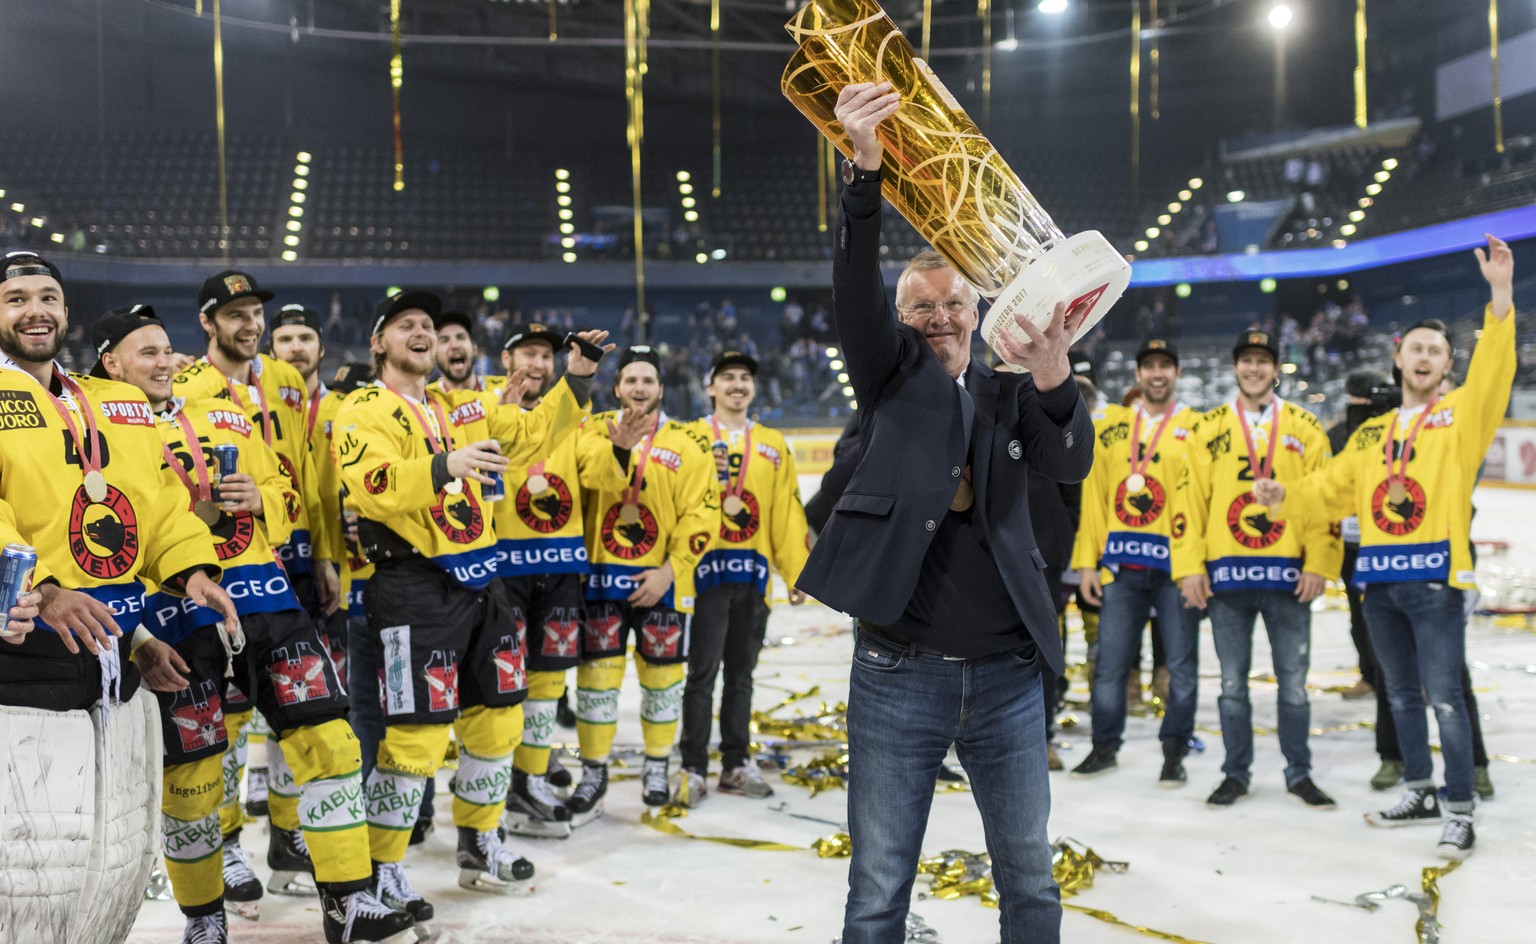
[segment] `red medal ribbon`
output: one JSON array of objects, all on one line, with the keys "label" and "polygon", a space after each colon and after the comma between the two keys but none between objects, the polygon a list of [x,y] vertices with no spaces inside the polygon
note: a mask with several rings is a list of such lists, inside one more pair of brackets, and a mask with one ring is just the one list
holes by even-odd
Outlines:
[{"label": "red medal ribbon", "polygon": [[[724,494],[740,497],[744,489],[748,468],[753,454],[752,443],[752,422],[748,419],[744,426],[742,459],[737,472],[735,487],[727,486]],[[711,413],[710,420],[716,441],[729,442],[722,433],[722,429],[715,414]]]},{"label": "red medal ribbon", "polygon": [[1234,409],[1245,443],[1250,464],[1255,480],[1273,478],[1274,458],[1279,438],[1279,429],[1280,415],[1283,402],[1276,396],[1272,401],[1273,415],[1268,435],[1267,454],[1263,465],[1260,465],[1251,432],[1240,399],[1234,401]]},{"label": "red medal ribbon", "polygon": [[79,386],[55,365],[54,374],[62,389],[70,394],[79,410],[88,434],[91,448],[87,450],[69,408],[45,386],[44,391],[65,425],[75,445],[82,469],[83,476],[95,472],[100,474],[101,464],[99,451],[101,443],[92,413],[90,403]]},{"label": "red medal ribbon", "polygon": [[[447,451],[447,445],[452,445],[447,440],[447,420],[439,405],[428,396],[427,400],[439,424],[436,429],[430,424],[413,399],[381,380],[380,384],[394,394],[405,403],[427,435],[432,454]],[[442,433],[441,439],[438,432]]]},{"label": "red medal ribbon", "polygon": [[636,505],[640,504],[640,495],[643,485],[644,471],[649,460],[655,436],[659,430],[660,417],[658,413],[656,424],[652,432],[648,434],[641,446],[642,453],[631,473],[632,487],[623,493],[623,500],[625,504]]},{"label": "red medal ribbon", "polygon": [[1440,402],[1438,398],[1433,403],[1426,406],[1416,419],[1407,437],[1403,442],[1403,447],[1400,453],[1401,459],[1400,463],[1395,461],[1393,446],[1395,445],[1398,420],[1401,410],[1395,411],[1388,434],[1384,439],[1384,449],[1388,483],[1398,482],[1406,487],[1408,465],[1414,443],[1429,415],[1433,412]]},{"label": "red medal ribbon", "polygon": [[325,392],[323,386],[317,388],[310,398],[307,423],[307,435],[306,444],[313,441],[313,432],[317,422],[319,406]]},{"label": "red medal ribbon", "polygon": [[1138,403],[1131,434],[1130,465],[1130,475],[1141,474],[1145,478],[1145,471],[1156,452],[1157,445],[1176,412],[1182,407],[1177,401],[1171,403],[1155,430],[1145,449],[1140,449],[1142,422],[1145,411]]},{"label": "red medal ribbon", "polygon": [[212,494],[211,480],[200,443],[190,422],[183,412],[178,410],[175,417],[183,433],[193,463],[197,478],[195,482],[175,457],[168,445],[162,443],[162,448],[166,463],[181,480],[193,499],[189,507],[198,501],[211,500]]},{"label": "red medal ribbon", "polygon": [[[254,382],[246,384],[247,388],[253,391],[262,420],[262,428],[263,438],[267,445],[273,445],[272,419],[265,393],[261,387],[259,375],[254,365],[260,361],[254,361],[249,369]],[[243,411],[246,407],[235,391],[235,382],[205,356],[202,361],[213,367],[225,379],[227,391],[232,401],[240,406]]]}]

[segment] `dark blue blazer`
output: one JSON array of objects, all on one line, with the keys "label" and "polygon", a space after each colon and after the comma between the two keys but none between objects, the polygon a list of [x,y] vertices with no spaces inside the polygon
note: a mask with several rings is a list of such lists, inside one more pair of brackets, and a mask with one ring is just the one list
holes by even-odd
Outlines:
[{"label": "dark blue blazer", "polygon": [[[798,588],[831,607],[877,625],[891,625],[900,618],[917,585],[923,559],[954,494],[968,456],[961,391],[918,331],[899,323],[889,303],[880,270],[880,199],[878,182],[849,185],[842,194],[833,267],[834,317],[847,369],[859,406],[862,456],[797,582]],[[1071,379],[1047,393],[1038,392],[1030,375],[1001,374],[973,360],[967,374],[967,388],[974,403],[973,434],[976,445],[972,481],[977,496],[972,522],[994,555],[1011,598],[1045,662],[1059,675],[1064,668],[1053,597],[1042,574],[1046,564],[1035,539],[1027,496],[1030,472],[1061,482],[1081,482],[1091,469],[1094,435],[1089,412]]]}]

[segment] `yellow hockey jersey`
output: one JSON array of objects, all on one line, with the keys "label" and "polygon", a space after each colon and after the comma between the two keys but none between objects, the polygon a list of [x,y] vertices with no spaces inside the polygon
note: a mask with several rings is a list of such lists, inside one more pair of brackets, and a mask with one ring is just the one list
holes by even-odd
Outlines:
[{"label": "yellow hockey jersey", "polygon": [[[0,500],[0,545],[13,543],[32,546],[32,541],[28,536],[21,533],[17,526],[16,517],[8,502]],[[39,553],[31,579],[33,587],[52,577],[41,555]],[[5,620],[6,616],[0,616],[0,620]]]},{"label": "yellow hockey jersey", "polygon": [[330,559],[335,541],[321,505],[319,484],[310,460],[307,435],[306,386],[298,370],[286,362],[260,354],[251,364],[250,378],[229,378],[204,356],[184,370],[174,380],[173,393],[189,402],[211,397],[231,400],[242,408],[255,426],[255,433],[272,447],[302,501],[303,519],[278,552],[291,576],[312,574],[314,557]]},{"label": "yellow hockey jersey", "polygon": [[[591,569],[585,541],[583,509],[585,501],[577,457],[578,436],[569,436],[550,453],[509,467],[504,476],[505,498],[495,506],[495,525],[498,541],[498,572],[502,577],[567,573],[586,574]],[[535,495],[528,484],[535,470],[542,478],[543,488]]]},{"label": "yellow hockey jersey", "polygon": [[[253,429],[245,413],[226,400],[209,398],[192,403],[173,400],[168,410],[156,415],[156,428],[166,449],[162,450],[161,477],[175,484],[166,486],[179,493],[185,511],[193,510],[198,493],[187,491],[188,479],[196,488],[203,483],[178,415],[185,417],[192,429],[196,447],[202,455],[205,474],[212,474],[217,468],[213,447],[230,444],[239,448],[239,472],[252,476],[263,499],[263,512],[259,517],[246,513],[231,514],[220,510],[218,519],[208,526],[213,535],[215,552],[224,570],[221,584],[241,614],[277,612],[301,608],[275,550],[301,520],[301,502],[272,450]],[[198,629],[221,621],[219,612],[158,592],[150,595],[144,625],[157,637],[173,646]]]},{"label": "yellow hockey jersey", "polygon": [[[478,386],[469,388],[475,392],[483,392],[499,398],[507,380],[506,376],[477,376]],[[428,384],[428,389],[443,393],[451,392],[444,389],[444,379],[440,376]]]},{"label": "yellow hockey jersey", "polygon": [[[1338,525],[1320,517],[1298,522],[1274,521],[1267,507],[1257,503],[1252,490],[1255,477],[1237,407],[1228,402],[1204,414],[1189,439],[1189,454],[1175,491],[1172,537],[1173,576],[1176,580],[1206,570],[1214,592],[1256,589],[1294,590],[1303,571],[1331,579],[1339,573],[1343,550]],[[1276,396],[1251,430],[1255,453],[1263,464],[1269,453],[1269,433],[1276,408],[1279,412],[1272,477],[1284,484],[1297,481],[1326,464],[1330,454],[1327,436],[1313,414]]]},{"label": "yellow hockey jersey", "polygon": [[[0,500],[10,505],[15,531],[38,551],[40,575],[52,576],[64,588],[83,591],[109,607],[125,631],[131,631],[143,615],[144,593],[141,576],[178,592],[184,572],[200,566],[216,579],[221,570],[209,529],[186,509],[182,488],[170,488],[162,473],[162,448],[151,409],[141,390],[125,383],[70,374],[87,402],[81,405],[56,378],[51,392],[68,412],[82,443],[91,443],[82,411],[88,408],[100,448],[101,471],[107,486],[103,501],[91,502],[84,484],[85,468],[75,440],[45,389],[32,376],[17,369],[0,369]],[[86,445],[87,457],[96,458],[95,445]]]},{"label": "yellow hockey jersey", "polygon": [[637,575],[671,561],[675,581],[659,605],[686,613],[694,609],[694,571],[719,527],[719,506],[710,438],[683,424],[661,417],[645,464],[637,508],[639,520],[625,521],[621,516],[637,465],[642,461],[643,442],[629,451],[628,469],[620,462],[610,437],[607,423],[619,419],[621,411],[593,415],[583,425],[577,445],[581,482],[587,493],[584,510],[586,537],[591,566],[586,595],[589,600],[625,601],[636,588]]},{"label": "yellow hockey jersey", "polygon": [[[733,515],[726,511],[723,490],[717,497],[722,503],[716,536],[695,569],[695,592],[700,594],[723,584],[751,584],[768,597],[770,564],[792,588],[809,555],[808,526],[798,490],[798,478],[792,453],[781,433],[749,421],[752,455],[746,459],[747,431],[719,428],[728,451],[731,487],[741,486],[740,506]],[[691,423],[689,427],[716,444],[714,424],[708,416]],[[743,466],[747,469],[745,483],[740,479]],[[718,490],[727,488],[717,475]]]},{"label": "yellow hockey jersey", "polygon": [[1478,471],[1506,410],[1516,366],[1514,313],[1495,319],[1490,306],[1467,372],[1467,382],[1432,405],[1407,460],[1404,500],[1392,502],[1385,454],[1390,442],[1395,464],[1402,462],[1401,451],[1419,411],[1395,411],[1365,421],[1354,433],[1343,451],[1323,468],[1298,482],[1287,483],[1287,496],[1281,512],[1293,516],[1321,515],[1333,521],[1353,513],[1359,518],[1361,536],[1355,583],[1424,581],[1446,582],[1463,589],[1476,588],[1470,545],[1471,499]]},{"label": "yellow hockey jersey", "polygon": [[[479,482],[461,479],[459,492],[434,488],[432,436],[437,435],[446,453],[478,440],[496,439],[512,465],[524,464],[557,445],[564,437],[573,434],[585,410],[562,378],[534,411],[499,405],[493,395],[468,391],[427,393],[427,402],[411,409],[406,398],[380,385],[358,389],[347,397],[334,423],[333,448],[350,502],[359,510],[362,528],[384,528],[405,545],[426,556],[465,586],[476,590],[498,576],[491,510],[484,505]],[[434,432],[436,421],[439,409],[447,428]]]},{"label": "yellow hockey jersey", "polygon": [[1187,455],[1187,441],[1200,416],[1194,409],[1174,402],[1168,424],[1150,457],[1144,455],[1164,417],[1153,417],[1141,412],[1137,460],[1145,459],[1141,487],[1133,490],[1131,437],[1140,406],[1108,405],[1095,423],[1096,444],[1093,467],[1082,486],[1079,528],[1075,539],[1071,567],[1076,570],[1105,567],[1113,570],[1123,565],[1169,571],[1173,492]]}]

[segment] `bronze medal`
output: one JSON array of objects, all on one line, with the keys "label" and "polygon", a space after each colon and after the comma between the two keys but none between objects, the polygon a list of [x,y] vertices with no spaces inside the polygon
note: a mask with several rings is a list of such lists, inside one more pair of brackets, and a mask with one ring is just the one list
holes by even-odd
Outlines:
[{"label": "bronze medal", "polygon": [[639,505],[632,503],[625,503],[620,507],[619,520],[625,524],[634,524],[640,521],[640,514]]},{"label": "bronze medal", "polygon": [[1133,473],[1125,479],[1125,483],[1128,493],[1134,494],[1142,491],[1146,485],[1146,478],[1140,473]]},{"label": "bronze medal", "polygon": [[723,500],[722,507],[725,514],[733,517],[741,513],[745,507],[743,500],[737,495],[733,494],[729,494]]},{"label": "bronze medal", "polygon": [[100,503],[105,501],[108,493],[108,487],[104,475],[98,470],[91,470],[84,475],[84,487],[89,500],[93,503]]},{"label": "bronze medal", "polygon": [[962,512],[973,506],[975,498],[975,491],[970,481],[961,480],[949,506],[951,511]]},{"label": "bronze medal", "polygon": [[530,475],[527,481],[527,487],[530,494],[535,496],[540,495],[549,490],[549,483],[547,477],[541,474]]},{"label": "bronze medal", "polygon": [[193,510],[195,515],[207,525],[211,527],[218,522],[223,513],[219,505],[211,500],[199,500],[194,505]]},{"label": "bronze medal", "polygon": [[1395,479],[1389,482],[1388,495],[1388,500],[1394,504],[1399,504],[1405,501],[1408,497],[1406,487],[1403,481]]}]

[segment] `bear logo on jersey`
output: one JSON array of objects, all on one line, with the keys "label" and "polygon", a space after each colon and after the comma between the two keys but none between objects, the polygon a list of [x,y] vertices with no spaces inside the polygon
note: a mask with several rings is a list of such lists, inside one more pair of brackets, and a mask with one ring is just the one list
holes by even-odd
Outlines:
[{"label": "bear logo on jersey", "polygon": [[[758,531],[761,525],[761,511],[759,502],[751,491],[743,490],[738,494],[743,506],[734,516],[722,511],[722,521],[719,534],[725,541],[733,543],[742,543],[751,539]],[[702,553],[703,548],[699,548],[694,554]]]},{"label": "bear logo on jersey", "polygon": [[249,514],[231,515],[221,511],[218,520],[209,528],[216,540],[215,550],[220,562],[233,559],[241,554],[250,546],[255,531],[254,520]]},{"label": "bear logo on jersey", "polygon": [[1130,492],[1126,480],[1122,480],[1117,487],[1114,503],[1115,516],[1125,525],[1135,528],[1143,528],[1156,521],[1167,505],[1166,491],[1160,480],[1145,474],[1143,487],[1134,493]]},{"label": "bear logo on jersey", "polygon": [[485,524],[479,503],[471,491],[467,490],[455,494],[445,491],[439,493],[437,502],[429,511],[436,526],[455,544],[468,544],[473,542],[484,533]]},{"label": "bear logo on jersey", "polygon": [[1230,503],[1226,518],[1229,532],[1238,543],[1251,550],[1259,550],[1270,547],[1279,541],[1285,532],[1287,523],[1280,521],[1273,521],[1269,516],[1268,506],[1258,505],[1253,492],[1244,492]]},{"label": "bear logo on jersey", "polygon": [[1395,536],[1403,536],[1416,530],[1423,522],[1425,516],[1426,496],[1422,485],[1413,478],[1406,478],[1403,483],[1406,494],[1401,502],[1391,501],[1389,482],[1382,481],[1374,491],[1371,498],[1372,522],[1382,532]]},{"label": "bear logo on jersey", "polygon": [[372,495],[382,494],[389,486],[389,463],[385,462],[365,475],[364,486],[367,492]]},{"label": "bear logo on jersey", "polygon": [[81,570],[98,580],[112,580],[128,573],[137,559],[139,544],[136,514],[127,497],[118,489],[108,484],[105,499],[99,503],[91,503],[82,484],[76,491],[72,501],[69,522],[69,546],[72,557]]},{"label": "bear logo on jersey", "polygon": [[608,510],[601,523],[601,537],[604,548],[612,555],[622,560],[634,560],[642,558],[656,547],[659,534],[659,524],[649,508],[642,504],[637,506],[640,519],[629,524],[620,520],[622,503],[615,503]]},{"label": "bear logo on jersey", "polygon": [[532,495],[526,483],[518,490],[515,499],[515,507],[520,520],[530,529],[541,534],[550,534],[558,531],[570,521],[573,510],[573,497],[568,484],[558,475],[545,472],[544,477],[547,482],[546,490],[537,495]]}]

